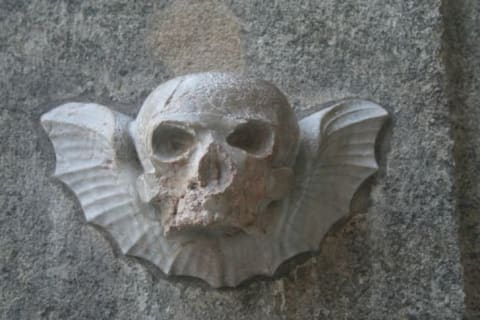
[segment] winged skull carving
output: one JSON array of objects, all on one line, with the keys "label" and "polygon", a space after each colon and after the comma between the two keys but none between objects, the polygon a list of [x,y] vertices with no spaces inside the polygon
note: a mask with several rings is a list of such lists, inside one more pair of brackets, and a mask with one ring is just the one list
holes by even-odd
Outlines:
[{"label": "winged skull carving", "polygon": [[319,107],[319,111],[298,121],[285,96],[273,85],[264,81],[228,73],[204,73],[178,77],[159,86],[147,98],[135,119],[94,103],[66,103],[43,115],[41,121],[53,144],[57,161],[55,175],[76,194],[88,222],[102,227],[112,235],[123,253],[149,260],[167,274],[199,277],[215,287],[234,286],[254,275],[272,275],[282,262],[299,253],[317,249],[320,241],[332,224],[349,214],[350,201],[360,184],[377,170],[374,151],[376,137],[387,115],[386,111],[376,104],[365,100],[344,100]]}]

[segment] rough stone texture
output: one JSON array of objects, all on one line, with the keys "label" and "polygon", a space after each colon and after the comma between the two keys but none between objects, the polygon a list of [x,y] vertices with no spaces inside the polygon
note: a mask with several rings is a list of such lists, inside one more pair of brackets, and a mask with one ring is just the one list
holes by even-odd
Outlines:
[{"label": "rough stone texture", "polygon": [[[478,318],[478,213],[478,167],[478,91],[478,4],[473,0],[449,1],[337,0],[311,1],[229,1],[201,12],[232,21],[238,26],[227,29],[234,39],[239,33],[240,49],[222,64],[273,81],[286,93],[300,112],[332,98],[355,96],[377,100],[393,117],[377,147],[382,170],[363,189],[372,189],[371,201],[365,200],[366,191],[360,192],[350,219],[330,233],[315,256],[300,257],[285,266],[274,280],[255,279],[234,290],[215,290],[198,281],[186,278],[169,280],[149,265],[118,256],[102,233],[85,223],[73,194],[50,177],[54,164],[53,150],[39,124],[40,115],[65,100],[76,99],[116,104],[118,111],[134,114],[149,91],[161,82],[187,70],[152,45],[152,35],[159,27],[158,17],[176,3],[164,1],[91,0],[52,1],[0,0],[0,162],[1,170],[0,215],[0,319],[432,319],[461,319],[464,313],[464,296],[466,292],[466,313]],[[189,61],[207,61],[220,31],[207,25],[219,19],[205,19],[205,50],[196,51],[189,43],[175,45]],[[450,112],[455,116],[456,129],[451,133]],[[452,57],[465,57],[452,66]],[[448,83],[456,85],[454,92],[447,91]],[[465,291],[461,262],[465,263]],[[212,65],[198,63],[199,71]],[[454,172],[454,157],[460,165]],[[453,153],[453,136],[458,139]],[[460,195],[457,207],[455,194]]]},{"label": "rough stone texture", "polygon": [[160,10],[151,18],[152,22],[148,32],[147,47],[153,51],[160,61],[164,61],[177,75],[208,70],[234,71],[241,72],[244,68],[244,62],[241,43],[239,23],[224,2],[216,0],[201,1],[177,0],[168,5],[164,10]]},{"label": "rough stone texture", "polygon": [[480,189],[479,185],[480,181],[480,129],[479,125],[480,115],[480,2],[472,0],[453,1],[446,1],[443,8],[446,19],[445,47],[446,55],[446,64],[448,75],[449,85],[448,89],[449,99],[454,126],[455,144],[454,153],[456,165],[455,177],[456,181],[457,207],[460,232],[459,236],[461,248],[464,273],[465,309],[465,319],[480,319]]}]

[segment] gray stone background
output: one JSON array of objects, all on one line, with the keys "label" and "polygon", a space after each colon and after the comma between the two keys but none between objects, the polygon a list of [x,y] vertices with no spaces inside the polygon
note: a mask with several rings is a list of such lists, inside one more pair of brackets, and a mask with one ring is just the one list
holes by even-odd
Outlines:
[{"label": "gray stone background", "polygon": [[[82,0],[0,0],[0,319],[413,319],[480,319],[480,83],[480,2],[476,0],[302,0],[242,1],[236,0],[174,1]],[[375,100],[392,114],[378,142],[379,173],[361,189],[352,205],[352,217],[331,231],[314,254],[299,257],[281,267],[275,279],[256,278],[235,289],[213,290],[199,280],[183,278],[168,279],[153,267],[120,255],[100,231],[86,224],[74,195],[51,177],[54,165],[53,149],[39,125],[39,116],[65,100],[98,101],[134,116],[146,96],[155,86],[176,75],[205,70],[228,70],[253,74],[276,83],[288,96],[299,114],[330,99],[356,96]]]}]

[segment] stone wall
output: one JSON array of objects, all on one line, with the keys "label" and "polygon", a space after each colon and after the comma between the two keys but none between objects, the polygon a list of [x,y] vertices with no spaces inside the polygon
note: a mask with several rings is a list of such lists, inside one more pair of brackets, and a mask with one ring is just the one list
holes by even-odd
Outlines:
[{"label": "stone wall", "polygon": [[[188,1],[68,0],[0,0],[0,306],[0,319],[455,319],[480,317],[480,280],[479,183],[480,131],[477,124],[480,119],[479,26],[480,6],[476,0],[403,0],[243,1],[223,0]],[[177,75],[204,70],[227,70],[252,74],[276,83],[287,95],[299,114],[325,101],[353,96],[372,99],[386,108],[391,116],[378,143],[379,172],[362,187],[352,205],[352,216],[329,233],[315,254],[303,255],[282,266],[274,279],[255,278],[234,289],[213,290],[199,280],[184,278],[169,279],[147,263],[121,256],[102,232],[86,224],[74,195],[51,176],[55,162],[53,149],[39,123],[39,116],[64,101],[95,101],[134,116],[146,95],[158,84]]]},{"label": "stone wall", "polygon": [[455,181],[459,230],[459,243],[461,251],[464,276],[465,308],[465,319],[480,319],[480,190],[479,186],[480,178],[479,162],[480,158],[480,109],[480,2],[472,0],[465,0],[455,1],[445,1],[443,12],[445,17],[446,29],[444,40],[445,44],[445,61],[448,78],[448,93],[455,141],[454,156],[456,165],[455,176]]}]

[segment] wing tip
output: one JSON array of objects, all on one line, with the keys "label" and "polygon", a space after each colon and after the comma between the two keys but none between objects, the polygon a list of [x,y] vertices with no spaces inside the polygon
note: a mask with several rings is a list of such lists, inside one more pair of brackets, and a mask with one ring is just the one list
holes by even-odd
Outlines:
[{"label": "wing tip", "polygon": [[388,116],[388,112],[378,104],[372,101],[358,98],[353,99],[345,99],[328,108],[328,110],[322,118],[321,125],[322,131],[328,135],[332,133],[354,125],[368,122],[371,124],[376,123],[375,128],[379,130]]},{"label": "wing tip", "polygon": [[62,104],[45,113],[41,116],[40,120],[42,123],[50,121],[54,121],[64,117],[64,116],[70,112],[75,111],[79,108],[90,105],[92,105],[87,103],[73,102],[68,102],[63,104]]},{"label": "wing tip", "polygon": [[363,110],[367,110],[375,112],[372,116],[375,117],[387,117],[388,113],[381,105],[371,100],[359,98],[352,98],[350,99],[346,99],[339,101],[336,105],[332,105],[331,110],[335,110],[336,107],[341,106],[347,106],[352,109]]},{"label": "wing tip", "polygon": [[[83,124],[87,127],[90,125],[94,125],[102,127],[109,123],[115,123],[115,112],[111,110],[107,107],[99,104],[93,103],[67,102],[41,115],[40,122],[47,132],[52,127],[54,123]],[[94,122],[95,118],[98,119],[98,123]]]}]

